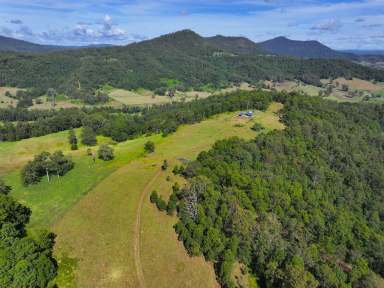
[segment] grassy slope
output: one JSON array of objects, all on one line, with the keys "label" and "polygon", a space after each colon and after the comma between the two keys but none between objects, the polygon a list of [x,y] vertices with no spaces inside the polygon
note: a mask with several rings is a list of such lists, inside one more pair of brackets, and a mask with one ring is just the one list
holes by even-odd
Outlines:
[{"label": "grassy slope", "polygon": [[246,83],[241,83],[240,87],[231,87],[224,89],[214,90],[209,92],[207,91],[191,91],[185,92],[177,91],[175,97],[171,100],[169,97],[156,95],[151,91],[143,89],[138,89],[137,91],[133,91],[121,89],[115,89],[109,86],[109,95],[113,100],[125,105],[136,105],[134,106],[161,104],[170,103],[173,101],[184,101],[182,100],[189,101],[194,100],[197,96],[199,99],[208,97],[214,94],[219,94],[223,93],[232,92],[238,89],[245,90],[254,90]]},{"label": "grassy slope", "polygon": [[[19,170],[12,172],[6,176],[7,183],[13,187],[13,195],[31,208],[33,212],[29,226],[31,228],[45,228],[52,224],[62,216],[64,212],[80,199],[81,197],[95,185],[114,171],[128,162],[139,157],[143,154],[143,146],[146,140],[144,137],[139,138],[115,145],[116,160],[111,162],[103,162],[99,160],[93,163],[92,157],[86,156],[86,147],[82,147],[72,155],[76,167],[64,177],[58,178],[54,177],[49,184],[45,178],[37,185],[25,187],[21,184]],[[56,144],[49,148],[40,141],[45,140],[46,136],[33,139],[40,144],[33,147],[37,153],[45,149],[50,150],[65,149],[68,144],[62,145],[62,138],[66,137],[67,133],[58,133],[50,135],[52,143]],[[108,142],[107,139],[99,138],[99,143],[103,143]],[[96,153],[97,147],[93,147],[94,153]],[[150,138],[161,138],[158,136],[153,136]],[[53,139],[57,140],[54,143]]]},{"label": "grassy slope", "polygon": [[[30,207],[33,212],[29,228],[31,232],[41,228],[53,227],[58,236],[56,250],[60,263],[59,284],[68,283],[59,287],[73,287],[74,269],[77,265],[76,276],[80,287],[123,287],[136,285],[136,272],[134,268],[132,247],[134,231],[133,225],[142,189],[152,178],[156,174],[163,159],[167,158],[172,166],[178,157],[194,158],[201,150],[209,148],[216,140],[235,135],[247,138],[254,137],[254,132],[249,129],[256,120],[273,129],[283,128],[273,112],[280,108],[279,104],[274,104],[268,113],[257,112],[253,120],[240,119],[232,114],[225,114],[197,124],[180,128],[176,133],[166,138],[156,135],[148,137],[156,143],[157,151],[152,155],[143,158],[143,144],[149,138],[143,137],[115,145],[116,159],[110,162],[94,161],[85,155],[86,147],[81,146],[79,151],[71,152],[67,141],[67,131],[11,143],[0,143],[0,171],[14,188],[12,195]],[[172,227],[175,219],[158,212],[147,200],[147,194],[143,203],[140,246],[143,273],[148,287],[167,287],[196,286],[211,287],[215,285],[213,269],[201,258],[189,258],[183,247],[177,240]],[[48,183],[45,179],[37,185],[26,188],[20,184],[19,168],[34,155],[44,150],[54,151],[61,148],[66,153],[71,153],[76,164],[74,169],[65,176]],[[171,183],[165,180],[167,173],[162,173],[153,185],[165,196],[169,195]],[[99,138],[99,142],[109,142],[107,138]]]},{"label": "grassy slope", "polygon": [[[34,155],[46,151],[53,152],[60,149],[66,153],[70,153],[74,155],[80,154],[86,150],[82,144],[79,144],[80,151],[70,151],[70,147],[68,143],[68,131],[64,131],[44,136],[32,138],[14,142],[0,142],[0,175],[6,174],[11,171],[21,168],[27,161],[32,159]],[[98,137],[98,143],[104,143],[108,142],[108,139],[104,137]],[[80,138],[80,129],[75,129],[79,140]]]},{"label": "grassy slope", "polygon": [[[254,121],[239,119],[231,113],[218,116],[201,123],[180,128],[175,134],[157,141],[155,153],[139,159],[119,169],[101,182],[72,208],[54,227],[54,231],[58,234],[56,254],[60,256],[65,255],[66,259],[77,259],[76,280],[80,287],[137,287],[138,280],[135,268],[135,255],[134,251],[136,214],[139,207],[142,191],[146,188],[141,217],[140,250],[143,273],[147,287],[211,287],[216,285],[212,267],[200,257],[190,258],[186,253],[181,243],[177,239],[172,227],[176,219],[158,212],[149,202],[147,192],[156,188],[163,196],[169,196],[171,183],[165,180],[169,172],[162,172],[154,182],[152,187],[145,187],[158,173],[162,160],[167,159],[173,165],[178,157],[193,158],[201,151],[209,148],[216,140],[235,135],[246,138],[254,137],[254,132],[249,129]],[[254,119],[274,128],[283,128],[272,111],[281,107],[275,104],[268,113],[257,113]],[[62,272],[61,277],[66,281],[71,269]],[[241,128],[234,124],[244,124]]]}]

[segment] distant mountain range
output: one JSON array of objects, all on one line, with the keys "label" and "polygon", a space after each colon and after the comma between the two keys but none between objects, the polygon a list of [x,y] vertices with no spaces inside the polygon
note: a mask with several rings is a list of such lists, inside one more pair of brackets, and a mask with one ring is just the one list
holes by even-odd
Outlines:
[{"label": "distant mountain range", "polygon": [[96,48],[112,46],[107,44],[100,44],[84,46],[68,46],[48,45],[44,45],[33,43],[26,41],[12,38],[3,36],[0,36],[0,51],[16,52],[37,53],[44,53],[58,51],[78,49],[91,48]]},{"label": "distant mountain range", "polygon": [[[372,56],[384,56],[384,50],[380,51],[358,50],[351,50],[339,51],[332,49],[317,41],[304,41],[292,40],[285,37],[279,37],[259,43],[256,43],[245,37],[229,37],[218,35],[216,36],[204,38],[206,43],[212,47],[224,50],[230,53],[241,55],[253,55],[272,54],[282,56],[287,56],[305,58],[332,59],[344,59],[361,60],[361,57],[372,58]],[[89,48],[96,48],[109,47],[114,45],[103,44],[84,46],[70,46],[48,45],[42,45],[7,37],[0,36],[0,51],[35,53],[42,53],[69,50]]]}]

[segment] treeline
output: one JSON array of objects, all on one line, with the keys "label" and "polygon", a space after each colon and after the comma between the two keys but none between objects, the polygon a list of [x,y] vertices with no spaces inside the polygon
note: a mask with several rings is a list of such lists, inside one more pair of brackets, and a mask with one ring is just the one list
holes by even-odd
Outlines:
[{"label": "treeline", "polygon": [[125,107],[122,109],[118,109],[108,107],[104,108],[83,108],[81,109],[75,108],[56,110],[31,110],[15,108],[0,109],[0,120],[4,121],[0,125],[0,141],[15,141],[28,138],[46,135],[52,133],[80,127],[85,123],[87,123],[87,119],[93,115],[99,115],[99,117],[107,117],[106,114],[120,113],[123,114],[133,114],[138,113],[143,109],[138,107]]},{"label": "treeline", "polygon": [[[279,95],[284,103],[283,120],[287,129],[259,135],[255,140],[247,141],[234,138],[217,142],[210,151],[201,153],[196,160],[185,167],[174,170],[189,179],[189,184],[183,188],[176,187],[170,199],[176,199],[179,221],[174,227],[190,255],[204,255],[206,259],[214,262],[217,274],[224,287],[235,287],[232,275],[233,264],[238,261],[244,264],[249,273],[257,282],[260,287],[346,287],[363,288],[376,287],[375,273],[384,277],[384,160],[384,105],[344,104],[298,95]],[[165,209],[166,204],[160,203],[160,208]]]},{"label": "treeline", "polygon": [[46,92],[48,88],[54,88],[59,92],[75,98],[95,100],[97,89],[107,84],[120,88],[128,89],[145,88],[153,90],[157,88],[164,88],[164,79],[175,79],[185,88],[203,89],[204,85],[211,85],[216,88],[231,85],[245,81],[253,84],[258,81],[269,79],[273,80],[298,79],[311,84],[319,84],[319,78],[354,77],[384,81],[384,76],[380,71],[342,60],[309,60],[275,56],[233,55],[210,45],[205,39],[191,31],[183,31],[151,40],[133,44],[123,47],[113,47],[94,49],[82,49],[74,51],[64,51],[39,55],[23,55],[15,53],[0,54],[0,86],[14,86],[22,88],[33,87],[39,91]]},{"label": "treeline", "polygon": [[208,98],[185,103],[179,103],[167,104],[160,106],[155,106],[147,110],[142,111],[140,115],[119,114],[107,115],[106,119],[99,117],[89,117],[85,126],[91,127],[96,133],[110,137],[114,140],[120,142],[144,134],[161,133],[165,136],[176,131],[180,125],[196,123],[216,114],[245,109],[251,109],[266,110],[274,97],[272,93],[261,91],[238,91],[230,94],[214,96]]},{"label": "treeline", "polygon": [[47,232],[38,233],[35,237],[28,236],[26,232],[25,227],[29,220],[31,212],[28,208],[18,203],[9,195],[11,188],[0,179],[0,287],[53,287],[53,280],[57,273],[57,264],[52,255],[55,236],[51,233]]},{"label": "treeline", "polygon": [[[121,142],[139,135],[155,133],[162,133],[166,135],[175,131],[179,125],[186,124],[195,123],[219,113],[250,108],[262,110],[266,109],[273,98],[273,94],[261,91],[249,92],[239,91],[237,92],[224,95],[220,95],[185,103],[176,103],[150,107],[146,109],[133,107],[131,108],[127,107],[122,110],[114,109],[74,109],[60,110],[56,112],[42,112],[41,116],[34,121],[30,122],[26,121],[19,121],[15,124],[7,121],[0,125],[0,141],[12,141],[49,134],[51,133],[84,126],[88,130],[92,130],[95,134],[111,137],[113,140]],[[7,114],[9,118],[23,117],[21,113],[16,112]],[[35,117],[33,113],[29,118]]]}]

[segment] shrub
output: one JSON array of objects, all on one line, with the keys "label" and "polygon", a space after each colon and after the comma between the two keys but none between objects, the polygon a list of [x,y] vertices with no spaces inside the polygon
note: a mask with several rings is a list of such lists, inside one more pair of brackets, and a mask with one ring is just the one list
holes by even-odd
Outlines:
[{"label": "shrub", "polygon": [[144,146],[145,152],[149,153],[153,153],[155,150],[155,146],[154,142],[150,141],[147,141]]},{"label": "shrub", "polygon": [[114,152],[112,148],[109,146],[104,144],[102,145],[101,145],[98,151],[98,158],[105,161],[109,161],[114,159]]},{"label": "shrub", "polygon": [[261,131],[265,128],[259,123],[255,123],[252,127],[251,129],[257,132]]},{"label": "shrub", "polygon": [[82,141],[83,144],[86,145],[91,146],[95,146],[97,143],[96,134],[93,129],[87,126],[86,125],[83,129],[81,137]]},{"label": "shrub", "polygon": [[167,203],[158,195],[156,191],[153,191],[150,196],[150,199],[151,203],[154,203],[160,211],[163,211],[167,210]]},{"label": "shrub", "polygon": [[77,150],[78,148],[77,142],[78,142],[75,132],[72,128],[69,132],[68,139],[69,143],[71,146],[71,150]]},{"label": "shrub", "polygon": [[163,164],[161,167],[163,171],[167,170],[168,166],[168,163],[166,159],[165,161],[164,159]]}]

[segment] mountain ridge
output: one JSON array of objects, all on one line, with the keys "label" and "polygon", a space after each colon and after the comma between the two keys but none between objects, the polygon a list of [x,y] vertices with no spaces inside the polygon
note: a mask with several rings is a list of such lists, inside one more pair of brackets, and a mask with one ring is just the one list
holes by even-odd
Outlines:
[{"label": "mountain ridge", "polygon": [[[178,45],[182,41],[188,40],[187,42],[205,47],[208,46],[230,53],[241,55],[260,55],[271,54],[283,56],[306,58],[331,59],[350,59],[354,60],[366,56],[383,56],[384,52],[380,51],[376,53],[362,50],[336,50],[329,47],[316,40],[309,40],[303,41],[290,39],[284,36],[280,36],[261,42],[255,42],[246,37],[240,36],[224,36],[219,34],[214,36],[204,37],[189,29],[185,29],[179,31],[159,36],[155,38],[138,42],[130,43],[122,46],[137,45],[141,43],[148,43],[148,41],[160,42],[165,45],[170,41],[174,41],[180,38]],[[35,43],[23,40],[0,35],[0,52],[35,53],[45,53],[70,50],[87,49],[94,49],[118,46],[110,44],[92,44],[84,46],[69,46],[42,44]]]}]

